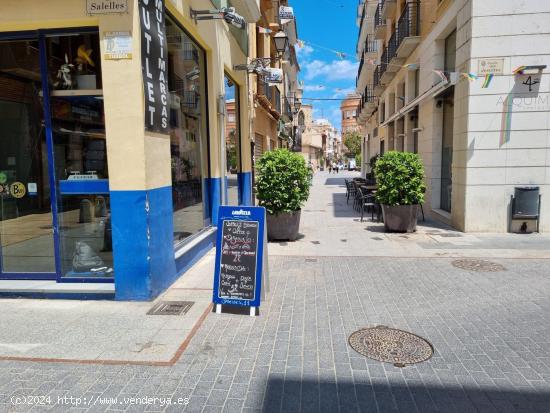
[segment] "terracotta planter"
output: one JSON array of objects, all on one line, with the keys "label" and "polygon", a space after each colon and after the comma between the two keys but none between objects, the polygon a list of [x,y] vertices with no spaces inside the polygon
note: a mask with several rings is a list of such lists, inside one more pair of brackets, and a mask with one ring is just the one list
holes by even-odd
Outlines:
[{"label": "terracotta planter", "polygon": [[301,212],[300,210],[288,213],[288,212],[279,213],[275,215],[267,214],[267,226],[268,238],[270,241],[275,240],[284,240],[295,241],[298,237]]},{"label": "terracotta planter", "polygon": [[411,233],[416,231],[418,211],[418,205],[402,205],[394,206],[382,205],[383,221],[384,219],[385,228],[387,232],[394,232]]}]

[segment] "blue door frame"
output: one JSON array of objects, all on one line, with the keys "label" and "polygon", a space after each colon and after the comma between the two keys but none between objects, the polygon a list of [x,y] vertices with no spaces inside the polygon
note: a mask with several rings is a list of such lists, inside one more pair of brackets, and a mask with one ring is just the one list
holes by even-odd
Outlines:
[{"label": "blue door frame", "polygon": [[51,115],[50,106],[50,93],[48,81],[48,70],[46,48],[46,36],[65,35],[73,33],[95,33],[99,31],[97,27],[79,27],[77,28],[55,29],[0,33],[0,40],[37,40],[39,44],[39,51],[40,69],[43,99],[43,107],[45,127],[50,194],[54,247],[54,253],[56,273],[39,272],[31,273],[23,273],[3,272],[3,265],[0,243],[0,279],[31,280],[55,280],[59,282],[103,283],[110,282],[114,282],[114,279],[75,278],[66,279],[62,277],[61,267],[60,246],[59,226],[58,219],[58,189],[56,183],[55,162]]}]

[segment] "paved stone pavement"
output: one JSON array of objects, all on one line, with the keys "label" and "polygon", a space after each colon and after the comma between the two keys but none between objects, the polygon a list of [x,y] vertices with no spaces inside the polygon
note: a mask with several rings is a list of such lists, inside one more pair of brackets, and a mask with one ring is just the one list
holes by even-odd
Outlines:
[{"label": "paved stone pavement", "polygon": [[[550,293],[549,260],[490,258],[505,267],[506,271],[478,273],[455,268],[450,257],[392,257],[340,256],[344,243],[335,241],[331,256],[271,255],[270,260],[270,291],[258,317],[233,314],[209,315],[177,363],[169,367],[16,362],[0,362],[0,411],[65,411],[272,412],[550,412]],[[399,368],[360,356],[347,345],[347,337],[356,329],[379,324],[405,329],[426,338],[434,345],[435,355],[428,361],[417,365]],[[47,396],[43,406],[14,405],[15,397]],[[181,405],[163,405],[170,398]]]}]

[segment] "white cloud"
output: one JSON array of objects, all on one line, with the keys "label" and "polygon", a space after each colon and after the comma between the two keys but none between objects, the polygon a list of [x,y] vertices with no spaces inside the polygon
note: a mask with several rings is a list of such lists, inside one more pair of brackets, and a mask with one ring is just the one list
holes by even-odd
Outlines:
[{"label": "white cloud", "polygon": [[305,85],[304,87],[304,91],[322,91],[326,90],[326,87],[323,85]]},{"label": "white cloud", "polygon": [[312,54],[314,51],[313,47],[312,47],[308,45],[304,45],[303,47],[296,47],[296,51],[297,55],[299,58],[303,58],[308,56]]},{"label": "white cloud", "polygon": [[310,80],[319,77],[323,77],[328,80],[339,80],[346,79],[350,80],[356,78],[359,63],[348,60],[335,60],[331,62],[326,62],[318,60],[313,60],[305,65],[306,72],[305,75],[305,79]]}]

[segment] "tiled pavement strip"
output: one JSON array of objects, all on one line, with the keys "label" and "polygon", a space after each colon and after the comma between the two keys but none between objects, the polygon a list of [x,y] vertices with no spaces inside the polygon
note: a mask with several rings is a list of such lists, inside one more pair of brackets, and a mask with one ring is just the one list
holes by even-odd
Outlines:
[{"label": "tiled pavement strip", "polygon": [[[236,412],[240,411],[291,412],[515,412],[550,412],[550,262],[543,259],[524,260],[490,259],[505,266],[508,271],[489,273],[469,272],[453,267],[451,258],[339,257],[336,240],[334,257],[274,256],[270,258],[270,291],[258,318],[231,314],[209,315],[177,363],[171,367],[83,365],[0,361],[0,411],[113,411]],[[413,332],[429,340],[435,348],[434,357],[425,363],[401,368],[364,358],[348,347],[347,338],[355,329],[382,324]],[[9,400],[16,395],[50,395],[53,406],[14,406]],[[148,397],[160,398],[155,405],[130,405],[125,397]],[[95,405],[87,406],[56,403],[62,396],[91,400]],[[162,406],[159,400],[190,397],[187,406]],[[118,404],[101,404],[116,396]]]}]

